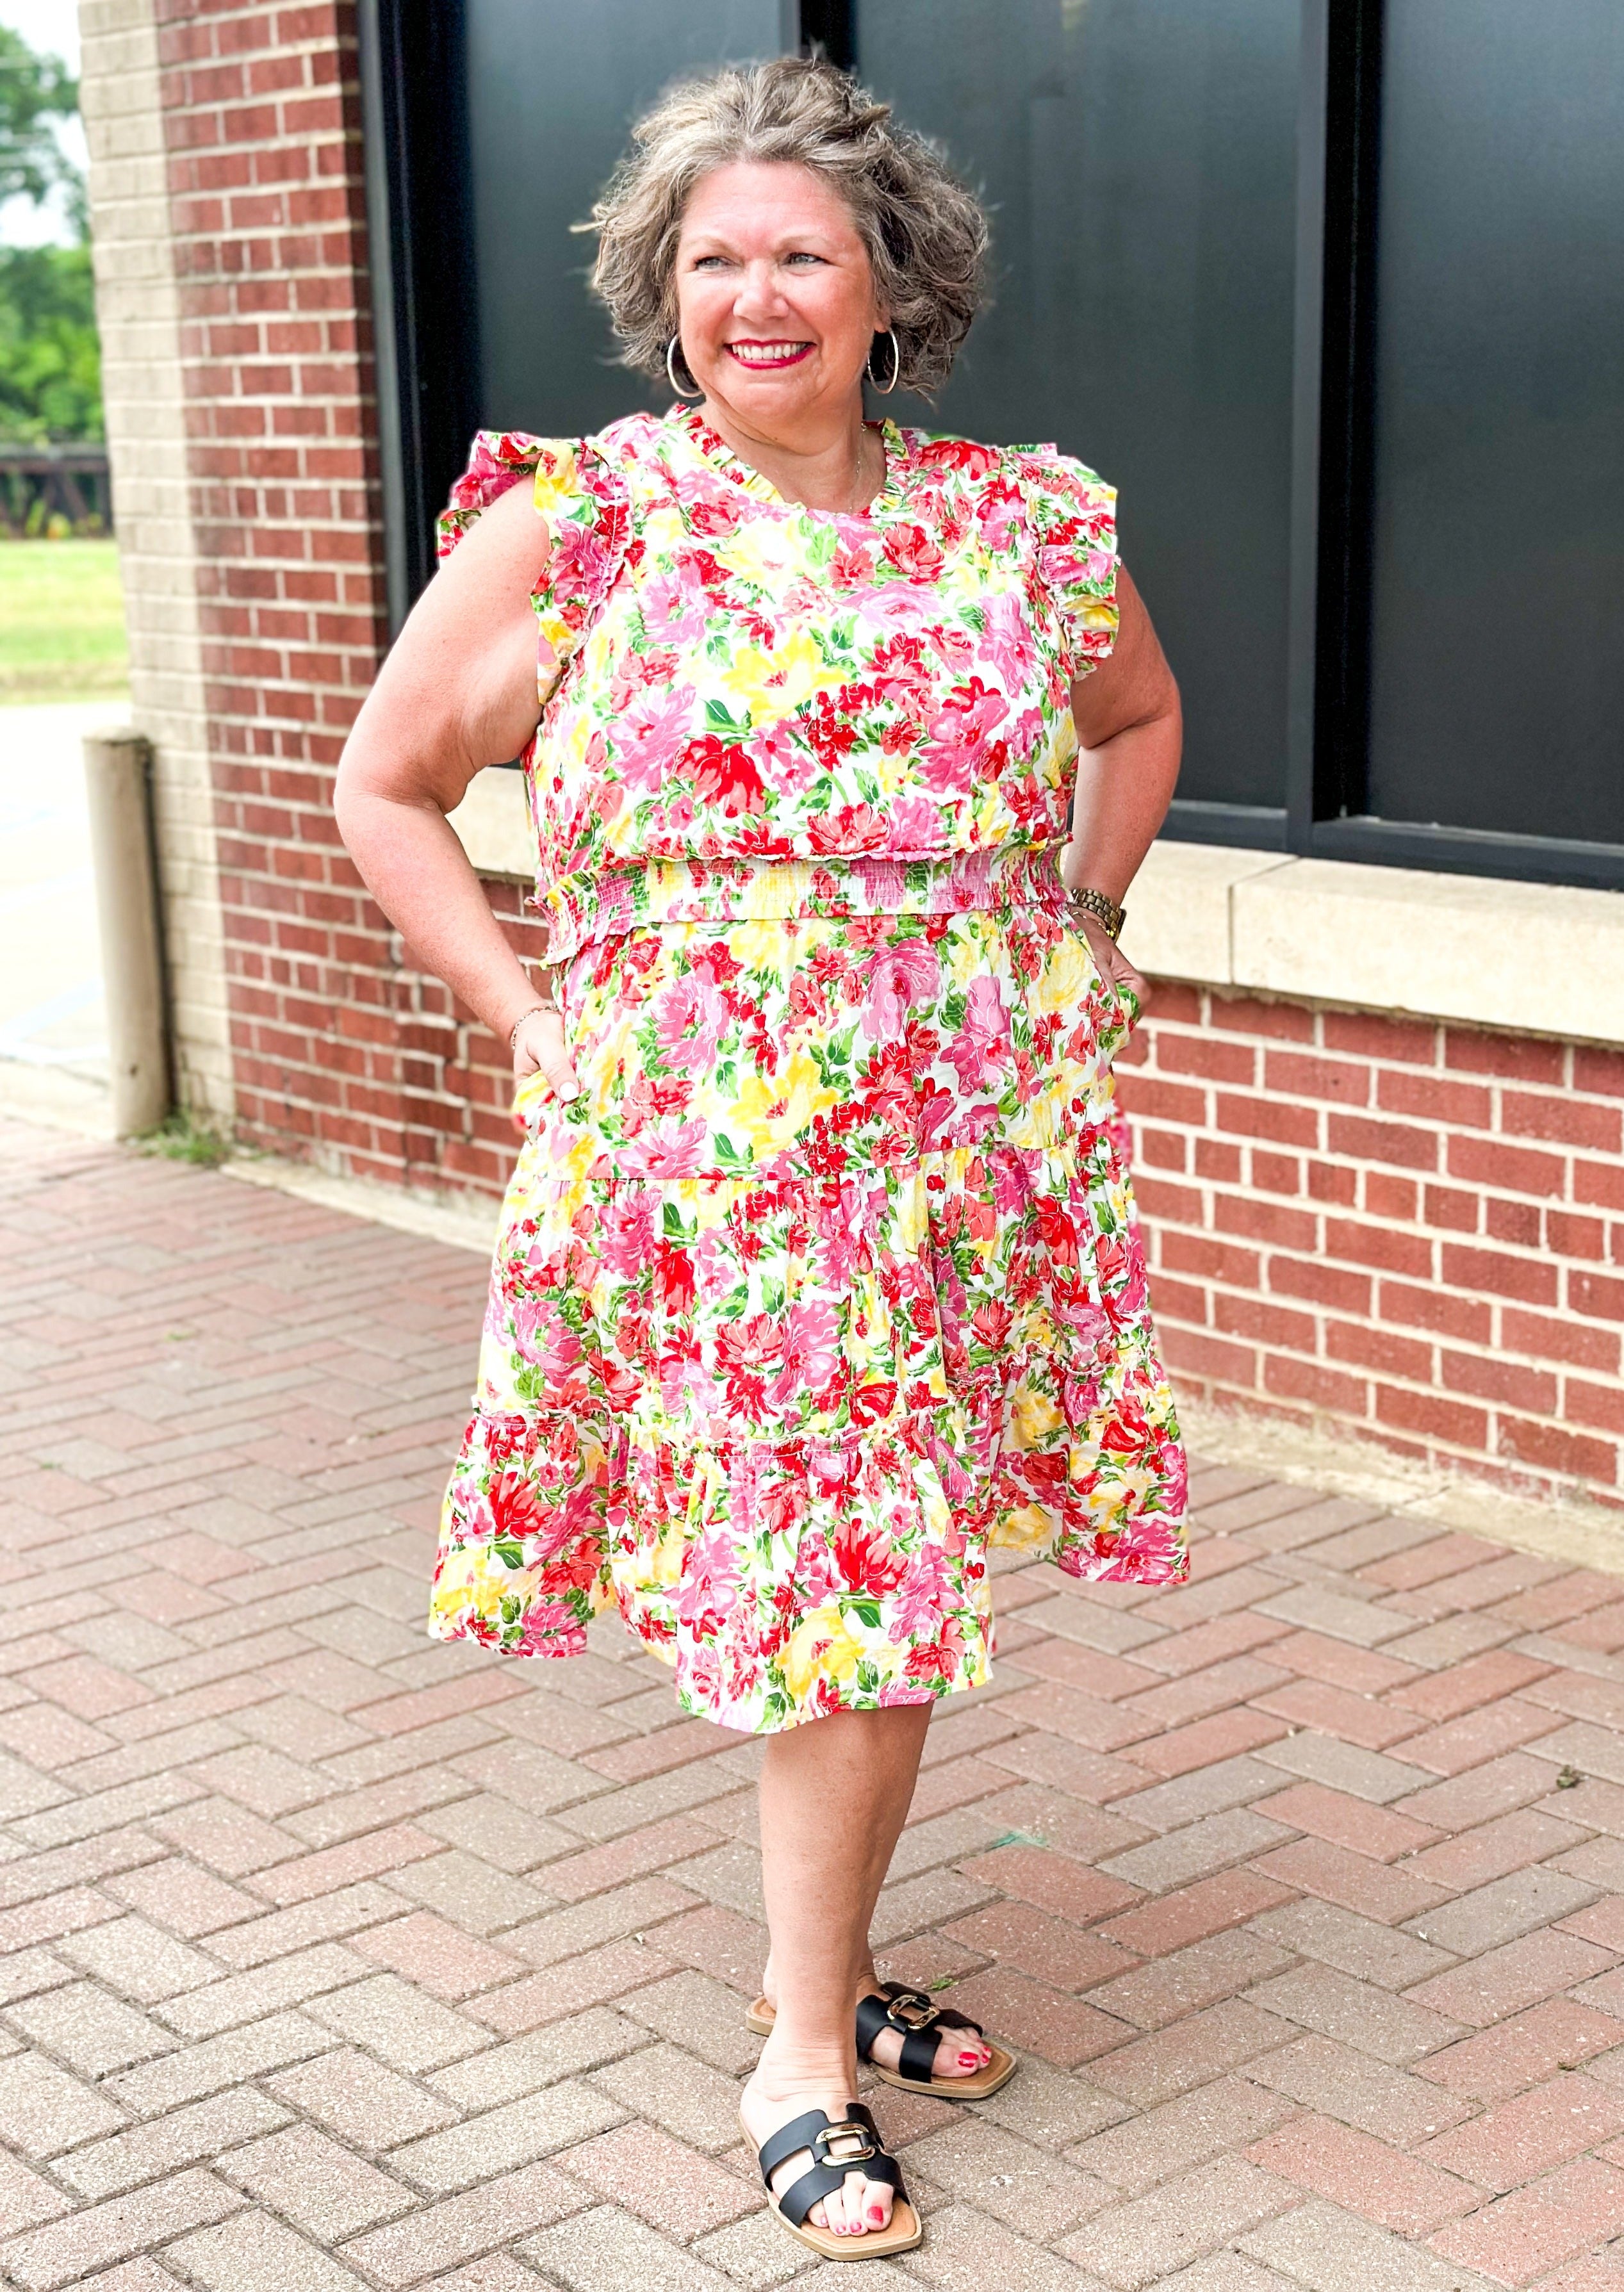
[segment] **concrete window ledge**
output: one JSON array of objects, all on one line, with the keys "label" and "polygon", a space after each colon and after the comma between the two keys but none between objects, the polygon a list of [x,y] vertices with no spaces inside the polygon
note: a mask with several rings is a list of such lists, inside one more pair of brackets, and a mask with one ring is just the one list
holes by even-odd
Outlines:
[{"label": "concrete window ledge", "polygon": [[1240,990],[1612,1045],[1624,1045],[1624,894],[1581,888],[1544,885],[1158,841],[1131,890],[1125,948],[1146,973]]},{"label": "concrete window ledge", "polygon": [[[1624,1045],[1624,894],[1285,856],[1279,853],[1158,841],[1130,892],[1125,948],[1149,975],[1224,989],[1612,1045]],[[499,768],[479,774],[450,819],[476,869],[484,876],[525,882],[534,876],[535,850],[521,773]]]}]

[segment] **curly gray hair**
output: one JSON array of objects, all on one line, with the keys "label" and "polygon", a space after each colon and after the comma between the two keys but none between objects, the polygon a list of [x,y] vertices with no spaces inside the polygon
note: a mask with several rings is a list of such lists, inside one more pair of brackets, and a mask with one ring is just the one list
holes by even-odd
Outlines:
[{"label": "curly gray hair", "polygon": [[664,374],[667,343],[677,330],[675,254],[684,206],[699,178],[719,166],[742,161],[797,163],[822,175],[843,197],[868,250],[877,295],[889,312],[899,348],[901,386],[927,395],[946,381],[959,346],[986,297],[987,217],[978,199],[952,173],[940,149],[925,137],[892,121],[890,108],[824,59],[784,56],[762,63],[731,66],[673,85],[634,128],[632,147],[579,230],[597,231],[599,246],[590,280],[623,347],[621,363],[655,377]]}]

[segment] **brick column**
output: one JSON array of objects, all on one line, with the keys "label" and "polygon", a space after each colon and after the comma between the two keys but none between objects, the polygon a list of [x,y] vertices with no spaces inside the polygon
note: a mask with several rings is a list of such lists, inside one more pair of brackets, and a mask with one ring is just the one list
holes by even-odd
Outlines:
[{"label": "brick column", "polygon": [[[188,838],[211,838],[213,940],[176,949],[186,1004],[213,996],[222,1088],[197,1101],[232,1118],[239,1137],[341,1171],[406,1182],[501,1185],[511,1157],[503,1058],[434,981],[424,977],[366,895],[339,844],[331,811],[332,772],[385,642],[355,16],[351,5],[280,6],[266,0],[88,0],[86,97],[102,152],[93,188],[104,315],[117,355],[125,282],[137,270],[160,283],[165,333],[112,410],[112,450],[130,579],[138,719],[158,740],[171,779],[190,757],[192,812],[165,820],[162,854],[173,908],[192,859]],[[154,698],[161,621],[187,630],[194,697],[188,748]],[[147,480],[145,440],[156,426],[170,442],[163,521],[172,554],[149,577],[140,522],[124,526]],[[146,205],[120,238],[112,121],[128,118],[148,162]],[[493,886],[492,896],[521,932],[515,894]]]},{"label": "brick column", "polygon": [[154,0],[81,0],[83,109],[90,152],[96,281],[107,419],[129,637],[133,715],[154,743],[166,927],[181,1102],[208,1120],[229,1124],[233,1112],[231,1051],[182,369],[180,294],[168,223],[167,173],[159,92],[158,36]]}]

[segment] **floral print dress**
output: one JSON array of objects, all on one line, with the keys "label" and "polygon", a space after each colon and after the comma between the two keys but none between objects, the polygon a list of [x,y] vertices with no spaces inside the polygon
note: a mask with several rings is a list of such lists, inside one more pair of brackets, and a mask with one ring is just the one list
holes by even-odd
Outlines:
[{"label": "floral print dress", "polygon": [[529,480],[553,539],[537,609],[543,719],[525,763],[539,857],[537,893],[582,1094],[562,1105],[539,1082],[520,1092],[528,1129],[502,1215],[472,1420],[446,1497],[430,1628],[521,1657],[579,1653],[591,1615],[612,1602],[646,1646],[672,1663],[681,1706],[740,1731],[772,1731],[832,1711],[926,1701],[990,1678],[989,1549],[1010,1547],[1090,1578],[1169,1584],[1186,1576],[1184,1455],[1155,1344],[1111,1062],[1138,1014],[1103,981],[1059,877],[1078,751],[1069,688],[1109,653],[1116,630],[1113,492],[1054,448],[998,448],[884,423],[887,478],[867,512],[831,514],[789,503],[687,406],[564,441],[483,432],[440,528],[445,551],[508,485]]}]

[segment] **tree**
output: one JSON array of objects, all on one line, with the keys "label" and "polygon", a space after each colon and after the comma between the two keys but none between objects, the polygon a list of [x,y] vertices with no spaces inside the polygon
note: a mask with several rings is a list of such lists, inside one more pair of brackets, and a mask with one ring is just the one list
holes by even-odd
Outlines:
[{"label": "tree", "polygon": [[70,117],[78,109],[78,85],[60,58],[36,53],[17,31],[0,24],[0,201],[22,194],[40,204],[58,184],[66,186],[84,237],[84,184],[79,172],[61,147],[50,121]]},{"label": "tree", "polygon": [[29,445],[98,440],[103,436],[99,348],[88,246],[88,212],[82,176],[58,141],[51,121],[73,115],[78,105],[78,85],[58,58],[36,53],[17,32],[0,24],[0,200],[20,195],[41,204],[59,185],[67,189],[69,216],[79,238],[77,246],[0,248],[0,439]]},{"label": "tree", "polygon": [[89,251],[85,246],[0,248],[0,439],[34,446],[57,441],[97,442],[104,437],[99,353]]}]

